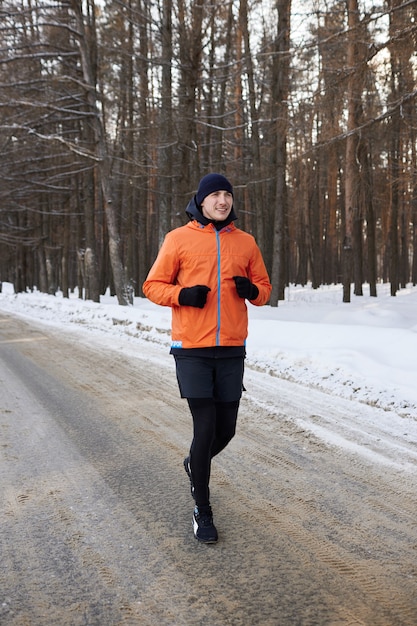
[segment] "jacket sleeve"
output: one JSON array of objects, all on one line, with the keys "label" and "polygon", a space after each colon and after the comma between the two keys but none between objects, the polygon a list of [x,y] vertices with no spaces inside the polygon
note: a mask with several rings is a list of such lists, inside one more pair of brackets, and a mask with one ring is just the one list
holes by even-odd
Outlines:
[{"label": "jacket sleeve", "polygon": [[173,306],[179,306],[178,298],[182,287],[176,284],[176,278],[179,268],[179,256],[176,249],[175,240],[172,233],[168,233],[165,238],[157,257],[143,285],[143,291],[146,297],[153,302],[159,305],[172,307]]},{"label": "jacket sleeve", "polygon": [[251,281],[258,288],[259,293],[256,299],[249,301],[256,306],[266,305],[269,300],[272,288],[262,255],[259,248],[254,241],[253,253],[252,251],[249,269],[249,273],[248,277]]}]

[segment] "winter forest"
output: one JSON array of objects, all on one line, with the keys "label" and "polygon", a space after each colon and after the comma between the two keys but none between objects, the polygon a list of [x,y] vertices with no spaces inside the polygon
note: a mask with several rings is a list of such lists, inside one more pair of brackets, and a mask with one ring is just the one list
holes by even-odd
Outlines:
[{"label": "winter forest", "polygon": [[216,2],[183,0],[1,0],[0,13],[0,281],[12,282],[16,293],[35,289],[52,295],[60,289],[65,297],[77,287],[81,297],[97,302],[108,288],[122,306],[142,295],[141,287],[166,232],[186,222],[185,207],[203,175],[213,170],[223,173],[234,183],[238,226],[254,234],[264,256],[273,286],[271,306],[277,306],[288,284],[343,284],[343,302],[350,302],[351,284],[357,296],[366,282],[375,297],[377,282],[389,282],[392,296],[408,283],[417,284],[417,86],[417,0],[223,0]]}]

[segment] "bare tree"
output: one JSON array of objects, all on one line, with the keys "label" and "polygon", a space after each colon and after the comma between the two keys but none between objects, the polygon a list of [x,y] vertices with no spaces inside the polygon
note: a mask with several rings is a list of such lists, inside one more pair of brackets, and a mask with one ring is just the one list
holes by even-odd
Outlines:
[{"label": "bare tree", "polygon": [[172,221],[173,181],[174,172],[173,163],[173,115],[172,70],[171,65],[173,54],[172,11],[172,0],[163,0],[162,5],[161,36],[161,62],[162,66],[161,97],[161,109],[163,113],[163,121],[161,125],[161,133],[159,155],[159,163],[160,167],[159,174],[160,181],[159,196],[159,232],[158,243],[162,244],[162,239],[171,227]]},{"label": "bare tree", "polygon": [[355,131],[358,126],[358,102],[361,97],[360,85],[357,80],[355,69],[358,63],[357,42],[356,35],[359,23],[359,13],[357,0],[347,0],[347,22],[348,26],[347,55],[348,86],[347,91],[347,112],[348,118],[347,123],[345,193],[345,230],[343,246],[343,302],[350,302],[352,277],[353,256],[357,251],[353,250],[354,234],[354,223],[357,218],[359,207],[359,175],[356,157],[358,142],[358,136]]},{"label": "bare tree", "polygon": [[98,95],[94,72],[92,43],[91,38],[95,36],[94,0],[86,0],[86,14],[83,13],[82,0],[71,0],[71,7],[76,19],[77,37],[80,53],[83,78],[86,89],[86,99],[91,112],[92,112],[91,123],[95,141],[94,150],[97,161],[96,169],[100,184],[109,238],[109,252],[116,293],[120,305],[128,305],[132,300],[132,294],[131,289],[126,280],[124,267],[122,262],[120,237],[112,194],[110,160],[106,142],[104,127],[97,105]]},{"label": "bare tree", "polygon": [[272,283],[271,306],[278,306],[278,300],[284,298],[285,280],[285,255],[286,233],[287,198],[286,174],[287,168],[287,139],[288,117],[289,76],[290,60],[289,52],[290,44],[290,24],[291,0],[278,0],[276,5],[278,14],[278,26],[274,51],[274,57],[273,88],[272,92],[275,122],[275,157],[276,177],[275,210],[273,226],[273,252],[271,282]]}]

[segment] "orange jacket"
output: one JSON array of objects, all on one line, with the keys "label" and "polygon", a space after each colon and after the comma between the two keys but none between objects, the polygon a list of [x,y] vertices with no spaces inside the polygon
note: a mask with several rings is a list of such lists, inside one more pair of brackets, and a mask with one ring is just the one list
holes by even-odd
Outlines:
[{"label": "orange jacket", "polygon": [[[271,286],[261,253],[253,236],[237,228],[232,222],[219,231],[211,223],[205,226],[194,220],[168,233],[143,286],[144,295],[154,303],[172,308],[172,346],[178,348],[197,348],[219,346],[242,346],[245,342],[248,330],[248,319],[246,301],[238,296],[233,276],[246,276],[257,286],[259,293],[253,304],[258,306],[266,304],[270,296]],[[210,287],[206,304],[203,309],[179,305],[179,293],[183,287],[191,287],[198,284]]]}]

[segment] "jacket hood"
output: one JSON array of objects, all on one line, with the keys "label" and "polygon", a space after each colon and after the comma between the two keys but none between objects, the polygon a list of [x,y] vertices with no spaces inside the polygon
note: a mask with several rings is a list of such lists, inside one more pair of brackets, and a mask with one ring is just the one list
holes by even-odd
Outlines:
[{"label": "jacket hood", "polygon": [[211,223],[213,223],[216,228],[222,228],[226,226],[237,219],[238,219],[233,206],[231,211],[229,215],[226,220],[220,222],[209,219],[205,217],[202,213],[198,204],[197,205],[196,195],[190,201],[186,207],[185,211],[190,220],[196,220],[205,226]]}]

